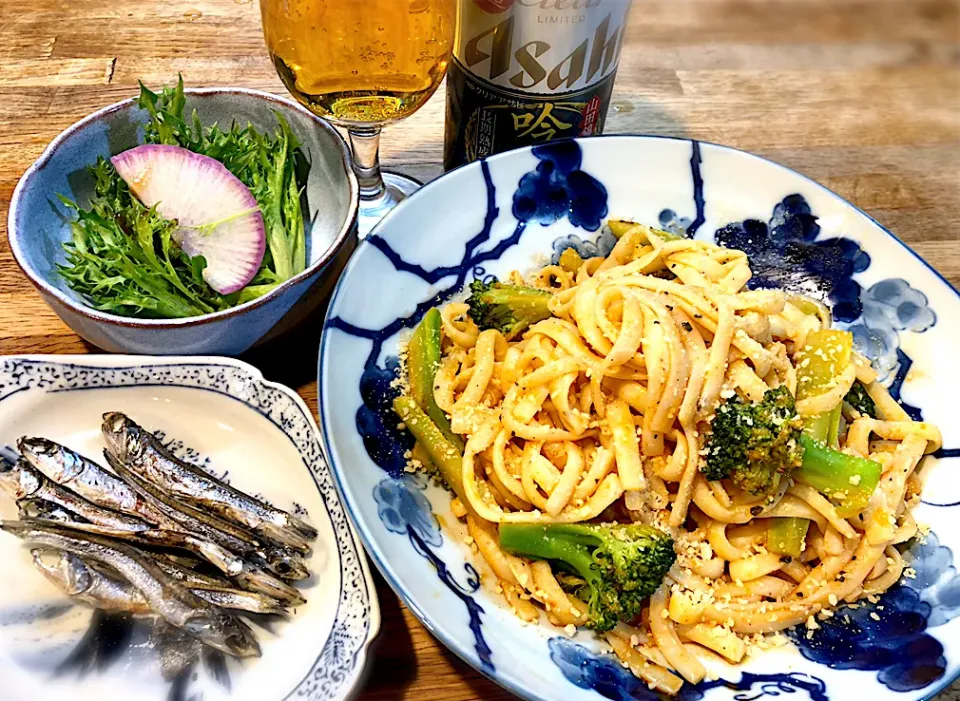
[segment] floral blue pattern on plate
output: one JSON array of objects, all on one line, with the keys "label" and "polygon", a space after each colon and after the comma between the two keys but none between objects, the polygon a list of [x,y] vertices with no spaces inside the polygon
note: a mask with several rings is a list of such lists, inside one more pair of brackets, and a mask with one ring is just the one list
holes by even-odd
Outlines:
[{"label": "floral blue pattern on plate", "polygon": [[[471,278],[529,270],[571,247],[583,255],[604,255],[613,244],[599,222],[608,216],[662,226],[674,232],[741,246],[751,254],[755,287],[779,285],[814,295],[832,307],[836,319],[853,330],[860,346],[884,370],[897,398],[944,428],[950,457],[951,402],[936,386],[958,380],[949,349],[958,344],[958,334],[935,318],[960,313],[957,292],[876,222],[816,183],[777,165],[733,149],[683,140],[643,137],[607,137],[523,149],[465,167],[426,186],[389,215],[351,261],[331,304],[320,355],[322,433],[334,473],[367,548],[385,577],[425,625],[459,656],[525,698],[647,698],[650,694],[583,633],[571,641],[551,625],[524,626],[484,588],[474,588],[467,549],[447,530],[423,532],[430,514],[451,524],[448,493],[403,477],[404,453],[411,445],[391,410],[399,338],[430,308],[455,296]],[[928,696],[956,676],[960,662],[960,633],[952,614],[960,599],[951,583],[960,539],[949,527],[953,502],[960,502],[960,482],[938,466],[931,471],[949,491],[941,509],[920,507],[917,514],[941,537],[933,551],[918,550],[918,563],[931,557],[939,577],[935,586],[906,582],[890,593],[891,620],[861,631],[863,643],[882,648],[895,629],[917,643],[913,657],[896,667],[879,652],[870,661],[829,656],[826,629],[796,650],[759,656],[738,669],[724,669],[721,680],[686,688],[681,698],[742,700],[796,693],[811,699],[843,699],[868,687],[872,696],[910,701]],[[867,343],[861,327],[885,338],[885,345]],[[401,497],[396,479],[411,493]]]},{"label": "floral blue pattern on plate", "polygon": [[[104,356],[33,356],[0,358],[0,446],[12,446],[21,435],[43,435],[97,459],[103,446],[99,434],[100,416],[106,411],[123,411],[157,433],[176,454],[255,494],[303,516],[320,531],[308,563],[314,576],[303,584],[307,602],[287,619],[264,623],[269,628],[257,629],[264,656],[244,663],[215,656],[189,669],[167,686],[160,677],[148,627],[132,625],[126,617],[104,616],[65,600],[32,566],[28,551],[14,537],[0,533],[0,557],[6,565],[0,571],[0,672],[4,680],[3,698],[69,698],[82,701],[105,698],[186,700],[200,698],[337,700],[348,697],[361,677],[370,644],[379,629],[379,607],[367,564],[328,469],[310,410],[291,389],[266,381],[256,369],[235,359]],[[16,518],[16,506],[4,496],[0,498],[0,518]]]}]

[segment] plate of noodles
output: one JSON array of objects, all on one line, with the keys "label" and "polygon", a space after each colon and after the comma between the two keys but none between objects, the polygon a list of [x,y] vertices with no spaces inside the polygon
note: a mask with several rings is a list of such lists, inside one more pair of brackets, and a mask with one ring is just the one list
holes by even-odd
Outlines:
[{"label": "plate of noodles", "polygon": [[960,315],[957,292],[938,273],[870,217],[809,179],[769,161],[729,148],[682,139],[616,136],[550,143],[493,157],[447,174],[399,205],[359,247],[333,296],[320,349],[321,426],[333,472],[368,551],[388,581],[427,628],[468,663],[521,697],[536,699],[756,699],[790,693],[816,701],[868,694],[877,699],[928,699],[957,676],[960,668],[960,532],[950,526],[960,507],[960,481],[951,470],[960,452],[954,433],[958,331],[944,320]]}]

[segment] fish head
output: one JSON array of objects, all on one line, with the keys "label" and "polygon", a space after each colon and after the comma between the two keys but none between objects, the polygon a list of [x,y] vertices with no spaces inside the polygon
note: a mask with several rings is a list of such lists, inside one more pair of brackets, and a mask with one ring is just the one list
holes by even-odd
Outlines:
[{"label": "fish head", "polygon": [[309,578],[310,574],[309,570],[300,554],[288,548],[271,548],[264,554],[265,560],[270,570],[282,578],[290,580],[301,580]]},{"label": "fish head", "polygon": [[238,619],[222,612],[215,612],[210,614],[202,613],[190,618],[183,627],[189,634],[199,639],[207,644],[235,657],[259,657],[261,653],[259,645],[252,631],[248,626]]},{"label": "fish head", "polygon": [[17,500],[29,497],[37,493],[42,485],[42,477],[22,461],[13,464],[6,461],[0,461],[0,488],[13,499]]},{"label": "fish head", "polygon": [[74,596],[84,593],[93,585],[93,578],[91,573],[84,562],[74,555],[67,552],[40,548],[31,551],[35,565],[48,580],[64,593],[70,596]]},{"label": "fish head", "polygon": [[103,415],[102,432],[108,450],[114,457],[123,462],[137,458],[145,446],[143,439],[137,425],[122,413],[116,412],[109,412]]},{"label": "fish head", "polygon": [[28,463],[58,484],[64,484],[73,479],[83,471],[84,466],[77,455],[54,442],[44,438],[34,437],[35,438],[23,437],[18,442],[18,447],[21,453]]},{"label": "fish head", "polygon": [[70,512],[56,504],[42,499],[22,499],[18,502],[19,510],[19,515],[21,519],[40,519],[70,524],[77,521]]}]

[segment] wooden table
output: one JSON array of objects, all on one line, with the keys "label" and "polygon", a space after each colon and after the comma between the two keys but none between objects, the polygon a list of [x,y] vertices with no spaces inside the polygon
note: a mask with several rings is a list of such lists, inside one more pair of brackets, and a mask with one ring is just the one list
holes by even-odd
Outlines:
[{"label": "wooden table", "polygon": [[[623,56],[607,131],[688,136],[747,149],[804,172],[870,212],[960,287],[960,2],[953,0],[637,0]],[[138,78],[153,87],[172,80],[180,71],[189,85],[237,85],[283,92],[262,44],[257,6],[248,0],[3,0],[0,16],[0,214],[4,223],[15,181],[57,133],[94,109],[134,94]],[[362,699],[508,699],[509,696],[436,643],[378,576],[383,627]],[[43,303],[15,265],[4,237],[0,238],[0,353],[85,353],[98,351],[77,338]],[[427,181],[441,173],[443,89],[416,116],[386,131],[382,153],[386,164]],[[283,339],[246,357],[270,378],[291,385],[316,409],[315,362],[321,319],[315,317],[295,340]],[[947,693],[945,699],[960,699],[960,692]]]}]

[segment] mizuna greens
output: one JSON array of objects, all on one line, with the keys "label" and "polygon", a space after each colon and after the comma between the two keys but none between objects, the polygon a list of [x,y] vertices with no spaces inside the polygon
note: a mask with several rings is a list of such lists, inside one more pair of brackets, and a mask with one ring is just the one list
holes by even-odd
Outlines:
[{"label": "mizuna greens", "polygon": [[184,114],[186,102],[181,78],[175,87],[154,93],[142,84],[138,103],[150,116],[144,127],[145,143],[182,147],[220,162],[249,189],[257,203],[266,231],[266,251],[260,268],[253,280],[238,292],[222,296],[207,285],[202,274],[208,263],[203,256],[190,256],[179,248],[173,236],[178,222],[165,219],[154,208],[145,207],[134,195],[111,163],[101,158],[90,170],[95,182],[95,192],[87,208],[62,197],[62,201],[76,213],[71,241],[64,245],[68,263],[57,267],[65,282],[94,308],[119,315],[144,318],[185,318],[220,311],[257,298],[306,269],[305,231],[300,198],[309,165],[286,121],[277,113],[277,127],[272,135],[260,133],[250,125],[223,129],[217,124],[205,127],[195,112],[188,119]]}]

